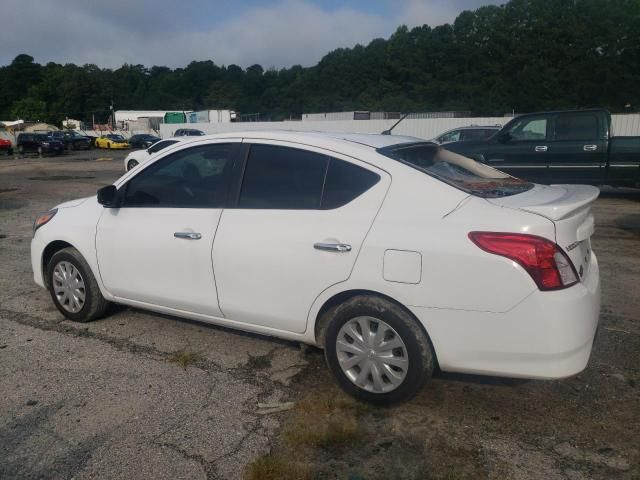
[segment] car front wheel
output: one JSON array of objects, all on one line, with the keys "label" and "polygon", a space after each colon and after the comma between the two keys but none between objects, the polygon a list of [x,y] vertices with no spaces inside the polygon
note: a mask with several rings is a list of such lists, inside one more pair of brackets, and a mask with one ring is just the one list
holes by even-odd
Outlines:
[{"label": "car front wheel", "polygon": [[414,318],[398,305],[377,296],[362,295],[352,298],[327,313],[333,317],[327,327],[325,339],[325,357],[328,365],[341,387],[349,394],[361,400],[377,404],[389,404],[407,400],[416,394],[430,377],[434,367],[434,354],[427,336]]},{"label": "car front wheel", "polygon": [[51,296],[56,307],[63,315],[71,320],[81,322],[87,322],[100,317],[106,312],[109,303],[102,295],[95,279],[87,262],[75,248],[69,247],[56,252],[51,259],[47,267],[48,283]]}]

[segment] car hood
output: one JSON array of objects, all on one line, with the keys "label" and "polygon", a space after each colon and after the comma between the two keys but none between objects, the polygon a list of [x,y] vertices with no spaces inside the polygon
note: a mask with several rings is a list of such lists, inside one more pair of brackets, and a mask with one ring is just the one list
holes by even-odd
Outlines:
[{"label": "car hood", "polygon": [[88,200],[89,199],[96,196],[89,196],[91,197],[86,197],[78,199],[71,200],[60,204],[55,207],[59,209],[64,208],[69,208],[76,207],[82,204]]}]

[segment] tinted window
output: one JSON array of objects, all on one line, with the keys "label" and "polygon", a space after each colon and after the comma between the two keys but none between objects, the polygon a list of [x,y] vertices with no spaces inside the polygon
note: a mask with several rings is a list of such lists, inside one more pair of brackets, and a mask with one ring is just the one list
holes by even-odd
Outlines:
[{"label": "tinted window", "polygon": [[340,207],[350,202],[373,186],[379,181],[380,176],[368,170],[346,162],[331,158],[326,177],[321,206],[324,209],[331,209]]},{"label": "tinted window", "polygon": [[290,209],[316,209],[320,207],[320,203],[324,179],[327,167],[328,157],[304,150],[268,145],[253,145],[247,160],[238,204],[239,208]]},{"label": "tinted window", "polygon": [[454,142],[460,140],[461,131],[459,130],[453,130],[442,135],[437,139],[439,143],[443,143]]},{"label": "tinted window", "polygon": [[165,140],[167,141],[162,141],[155,144],[151,147],[147,149],[148,153],[155,153],[167,147],[176,143],[178,142],[174,140]]},{"label": "tinted window", "polygon": [[547,135],[547,118],[535,117],[528,117],[516,121],[509,131],[510,135],[513,140],[529,140],[533,141],[538,140],[545,140]]},{"label": "tinted window", "polygon": [[496,132],[496,130],[486,129],[470,129],[462,132],[462,136],[461,140],[475,140],[488,138]]},{"label": "tinted window", "polygon": [[595,140],[599,138],[598,129],[598,120],[596,115],[592,114],[566,114],[555,117],[555,126],[554,139],[561,141],[563,140],[568,141],[572,140],[576,141],[583,140]]},{"label": "tinted window", "polygon": [[177,152],[157,162],[141,172],[128,182],[125,188],[124,206],[170,207],[213,208],[222,207],[225,201],[228,185],[228,178],[232,167],[231,154],[232,144],[218,144],[197,147]]}]

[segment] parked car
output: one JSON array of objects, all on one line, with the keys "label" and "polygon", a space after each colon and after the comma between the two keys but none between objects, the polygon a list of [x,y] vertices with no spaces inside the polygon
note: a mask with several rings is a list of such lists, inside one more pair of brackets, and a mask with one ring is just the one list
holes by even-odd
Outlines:
[{"label": "parked car", "polygon": [[35,152],[41,155],[47,153],[53,153],[57,155],[61,154],[64,150],[64,145],[61,141],[50,138],[46,133],[20,133],[17,138],[17,147],[20,154],[23,154],[27,152]]},{"label": "parked car", "polygon": [[206,134],[203,131],[196,129],[182,128],[184,129],[179,129],[174,133],[174,137],[187,136],[202,136]]},{"label": "parked car", "polygon": [[433,140],[435,143],[442,144],[446,144],[452,142],[474,140],[484,139],[490,137],[500,130],[501,126],[498,125],[494,126],[472,126],[461,127],[450,130],[440,135]]},{"label": "parked car", "polygon": [[101,136],[95,140],[95,145],[97,148],[116,149],[125,149],[129,148],[129,144],[125,138],[121,135],[117,134],[108,134]]},{"label": "parked car", "polygon": [[75,131],[51,131],[46,135],[51,139],[61,141],[63,144],[65,149],[70,150],[90,149],[92,145],[91,139],[89,137],[82,135]]},{"label": "parked car", "polygon": [[124,161],[124,166],[125,172],[130,170],[138,165],[146,162],[154,154],[169,146],[182,141],[178,138],[169,138],[171,139],[160,140],[147,149],[137,150],[128,154]]},{"label": "parked car", "polygon": [[137,134],[131,136],[128,143],[133,148],[148,148],[155,143],[161,140],[161,138],[154,135],[148,134]]},{"label": "parked car", "polygon": [[12,155],[13,153],[13,148],[12,143],[9,139],[0,138],[0,152],[5,151],[6,151],[8,155]]},{"label": "parked car", "polygon": [[591,207],[599,192],[594,186],[541,186],[516,178],[417,138],[388,135],[302,133],[280,131],[225,134],[186,140],[163,151],[91,197],[64,203],[36,218],[30,252],[36,284],[48,288],[56,308],[70,320],[86,322],[104,315],[110,302],[114,302],[323,347],[329,368],[345,391],[368,402],[387,403],[403,400],[416,393],[430,376],[436,364],[444,371],[546,379],[575,375],[587,366],[599,317],[600,291],[598,263],[589,240],[595,228]]},{"label": "parked car", "polygon": [[505,125],[500,131],[490,138],[482,140],[450,143],[446,145],[447,149],[470,157],[518,177],[541,183],[578,183],[598,185],[603,184],[618,186],[640,186],[640,137],[613,137],[610,113],[601,109],[590,109],[533,113],[516,117]]}]

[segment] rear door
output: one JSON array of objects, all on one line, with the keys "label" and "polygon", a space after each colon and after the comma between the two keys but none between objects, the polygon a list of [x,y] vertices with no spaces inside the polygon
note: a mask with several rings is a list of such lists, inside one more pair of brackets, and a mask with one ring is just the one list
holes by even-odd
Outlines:
[{"label": "rear door", "polygon": [[554,183],[598,183],[605,177],[607,158],[607,127],[601,124],[603,120],[599,112],[587,112],[575,112],[559,113],[552,118],[552,132],[548,158],[549,166],[549,182]]},{"label": "rear door", "polygon": [[485,160],[491,166],[517,177],[538,183],[547,183],[547,169],[549,149],[549,122],[547,116],[539,115],[523,116],[523,117],[514,121],[507,132],[502,132],[499,138],[493,139],[489,142]]},{"label": "rear door", "polygon": [[234,206],[223,211],[214,242],[213,261],[221,310],[227,319],[297,333],[305,332],[308,312],[318,295],[331,286],[348,279],[365,237],[382,203],[390,182],[388,174],[365,163],[316,148],[283,142],[260,140],[247,145],[243,173],[237,188],[237,199]]}]

